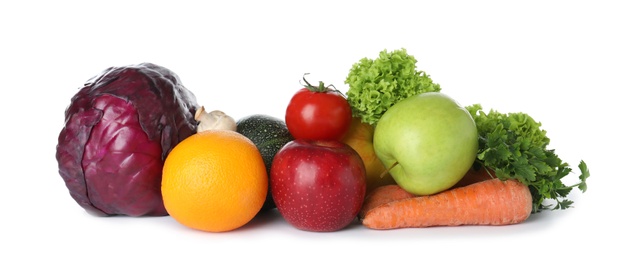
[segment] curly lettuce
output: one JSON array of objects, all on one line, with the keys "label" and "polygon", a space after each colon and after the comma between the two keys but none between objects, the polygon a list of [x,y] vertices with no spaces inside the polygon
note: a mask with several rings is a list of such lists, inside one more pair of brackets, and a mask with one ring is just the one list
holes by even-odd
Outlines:
[{"label": "curly lettuce", "polygon": [[349,89],[346,93],[347,99],[353,111],[353,116],[360,118],[362,122],[375,125],[376,123],[389,107],[406,98],[414,95],[426,92],[439,92],[441,88],[439,84],[435,84],[425,72],[416,69],[417,60],[413,56],[409,55],[405,49],[401,49],[390,52],[386,50],[381,51],[378,58],[374,59],[363,58],[358,62],[353,65],[344,83],[349,84]]}]

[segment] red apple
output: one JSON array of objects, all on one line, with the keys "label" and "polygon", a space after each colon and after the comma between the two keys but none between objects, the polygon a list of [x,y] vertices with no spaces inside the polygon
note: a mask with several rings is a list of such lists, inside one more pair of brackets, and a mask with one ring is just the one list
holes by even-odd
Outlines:
[{"label": "red apple", "polygon": [[348,145],[338,141],[324,141],[294,140],[283,146],[275,156],[272,163],[270,182],[273,199],[280,213],[287,222],[298,229],[310,231],[335,231],[345,228],[354,220],[362,206],[366,191],[366,175],[364,163],[356,151]]}]

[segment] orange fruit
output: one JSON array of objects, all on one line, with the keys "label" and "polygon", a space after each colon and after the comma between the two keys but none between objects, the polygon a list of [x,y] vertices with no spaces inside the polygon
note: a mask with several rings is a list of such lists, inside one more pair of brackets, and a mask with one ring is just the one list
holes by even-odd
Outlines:
[{"label": "orange fruit", "polygon": [[177,222],[194,229],[211,232],[221,232],[233,230],[246,224],[255,217],[265,201],[268,188],[268,179],[265,165],[257,148],[248,138],[236,132],[227,130],[210,130],[194,134],[177,144],[168,155],[164,164],[161,190],[166,210]]}]

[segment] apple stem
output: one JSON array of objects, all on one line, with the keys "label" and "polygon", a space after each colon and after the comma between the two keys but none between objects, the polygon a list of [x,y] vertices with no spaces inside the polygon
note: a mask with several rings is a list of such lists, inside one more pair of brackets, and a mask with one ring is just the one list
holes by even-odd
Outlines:
[{"label": "apple stem", "polygon": [[393,168],[397,165],[398,165],[398,161],[397,161],[393,163],[390,167],[385,169],[380,175],[380,178],[386,177],[384,176]]}]

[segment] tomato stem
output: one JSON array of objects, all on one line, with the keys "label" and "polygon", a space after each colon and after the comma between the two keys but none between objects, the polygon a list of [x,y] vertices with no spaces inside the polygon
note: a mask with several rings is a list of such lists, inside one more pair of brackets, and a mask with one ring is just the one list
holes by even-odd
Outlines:
[{"label": "tomato stem", "polygon": [[330,90],[331,86],[333,90],[338,93],[345,98],[347,97],[341,92],[333,85],[331,84],[327,86],[326,87],[324,81],[319,81],[319,85],[315,86],[308,82],[305,77],[307,75],[311,73],[304,73],[304,75],[302,78],[305,83],[306,84],[302,84],[305,88],[312,92],[317,92],[321,93],[326,92]]}]

